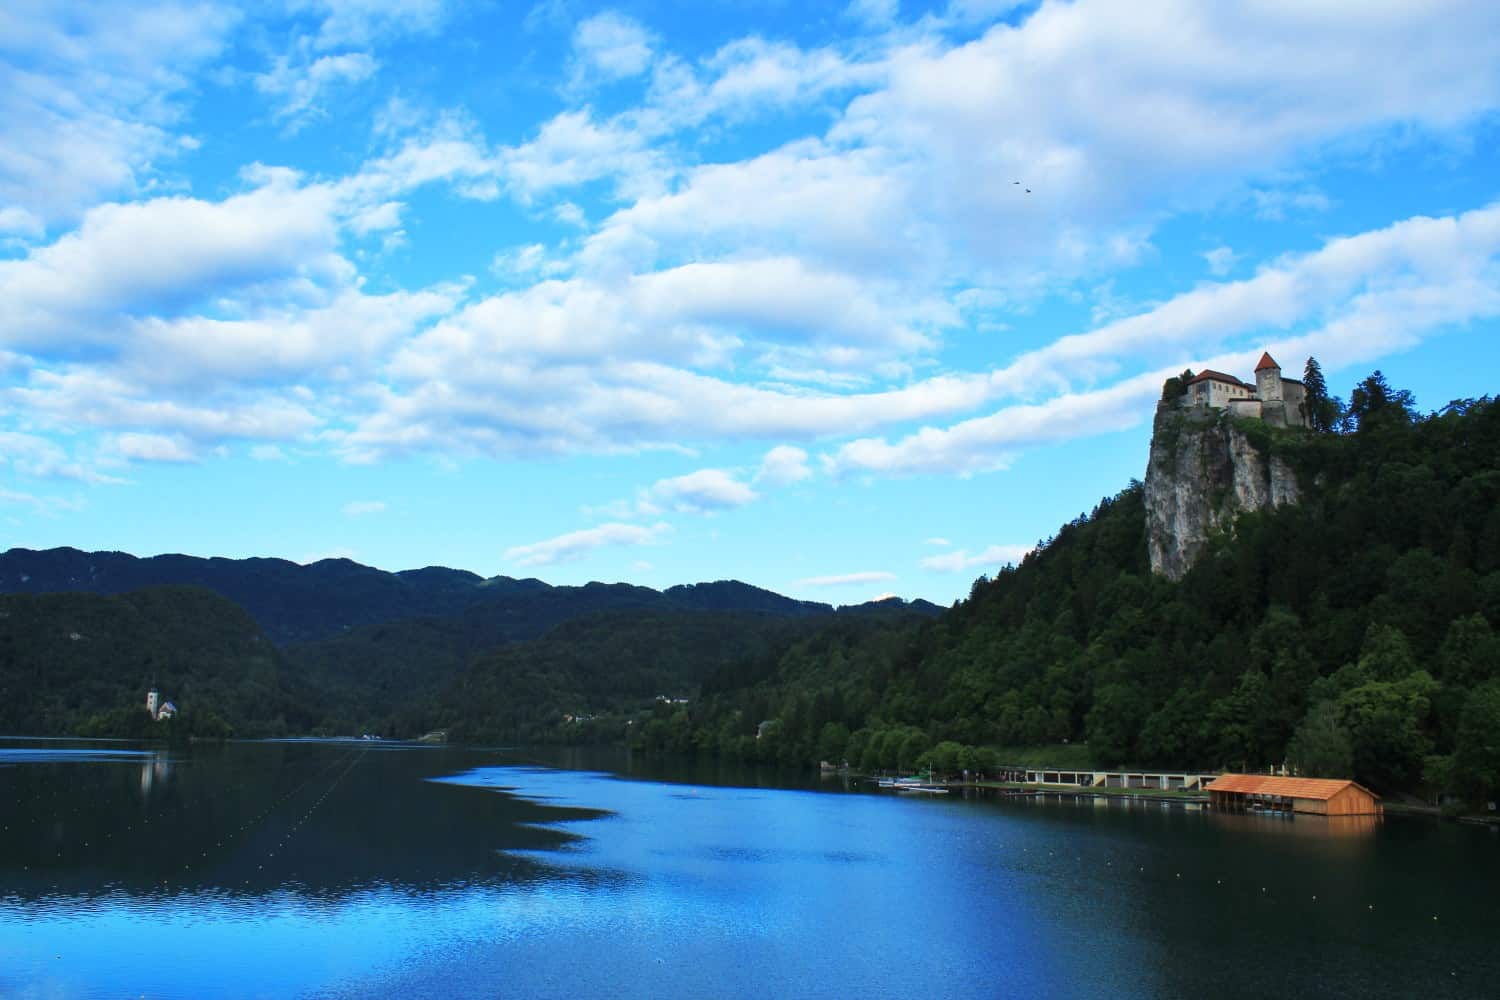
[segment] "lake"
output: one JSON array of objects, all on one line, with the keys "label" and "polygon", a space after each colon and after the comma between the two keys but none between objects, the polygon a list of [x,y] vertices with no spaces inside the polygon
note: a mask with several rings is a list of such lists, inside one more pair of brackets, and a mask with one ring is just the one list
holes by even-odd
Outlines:
[{"label": "lake", "polygon": [[1201,997],[1471,997],[1500,995],[1500,837],[1488,829],[1393,817],[1376,823],[1222,815],[1178,807],[1070,800],[903,798],[812,776],[634,758],[621,752],[517,751],[310,741],[235,743],[168,752],[118,743],[0,740],[0,997]]}]

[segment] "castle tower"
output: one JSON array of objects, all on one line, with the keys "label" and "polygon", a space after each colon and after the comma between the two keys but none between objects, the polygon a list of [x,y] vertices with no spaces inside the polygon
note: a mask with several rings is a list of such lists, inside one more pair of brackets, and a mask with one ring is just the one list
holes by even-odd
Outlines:
[{"label": "castle tower", "polygon": [[146,700],[146,709],[149,715],[154,719],[157,717],[159,698],[159,690],[153,685],[149,691]]},{"label": "castle tower", "polygon": [[1262,403],[1283,402],[1283,393],[1281,369],[1268,352],[1264,352],[1255,370],[1257,394]]}]

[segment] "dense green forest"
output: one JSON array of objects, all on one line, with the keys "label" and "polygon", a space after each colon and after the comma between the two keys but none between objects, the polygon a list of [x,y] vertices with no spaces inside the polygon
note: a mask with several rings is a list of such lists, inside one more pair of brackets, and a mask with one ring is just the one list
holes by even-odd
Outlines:
[{"label": "dense green forest", "polygon": [[968,598],[938,620],[911,627],[861,632],[832,627],[760,658],[727,666],[704,681],[702,701],[686,709],[659,709],[639,738],[643,745],[793,761],[846,759],[863,768],[914,766],[935,758],[949,766],[986,760],[985,747],[1085,741],[1096,764],[1255,768],[1287,762],[1308,774],[1353,776],[1379,790],[1444,789],[1477,801],[1500,790],[1500,564],[1500,412],[1490,399],[1457,402],[1426,416],[1378,373],[1357,386],[1347,407],[1329,400],[1318,432],[1249,426],[1261,446],[1291,461],[1307,487],[1303,503],[1242,516],[1178,584],[1150,573],[1142,485],[1134,483],[1040,545],[1020,565],[976,581]]},{"label": "dense green forest", "polygon": [[[110,596],[88,593],[0,594],[0,733],[161,738],[371,733],[407,738],[440,728],[465,741],[601,742],[625,739],[631,718],[658,698],[693,698],[704,675],[730,662],[761,656],[834,620],[850,620],[866,628],[931,617],[933,606],[892,601],[835,611],[822,605],[806,605],[741,584],[726,582],[656,591],[610,585],[569,588],[570,601],[559,602],[557,588],[530,588],[542,604],[472,605],[457,616],[407,619],[350,629],[336,637],[276,648],[246,609],[200,586],[157,586]],[[145,691],[154,681],[181,711],[170,723],[155,723],[143,709]],[[538,638],[519,640],[557,617],[563,618]]]},{"label": "dense green forest", "polygon": [[[284,660],[253,618],[236,604],[199,587],[162,585],[115,596],[88,594],[0,595],[0,732],[45,735],[69,734],[167,738],[275,735],[305,732],[316,722],[315,693],[286,670]],[[170,722],[154,723],[144,709],[145,692],[152,683],[185,708],[183,714]]]}]

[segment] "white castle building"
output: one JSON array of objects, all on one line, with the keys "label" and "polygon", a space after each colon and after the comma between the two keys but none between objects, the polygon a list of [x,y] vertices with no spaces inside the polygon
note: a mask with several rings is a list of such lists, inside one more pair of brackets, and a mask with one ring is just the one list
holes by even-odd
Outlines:
[{"label": "white castle building", "polygon": [[1309,427],[1310,421],[1306,404],[1306,390],[1303,382],[1282,377],[1280,365],[1265,351],[1256,368],[1254,385],[1227,374],[1212,370],[1204,370],[1185,382],[1186,393],[1181,400],[1181,406],[1227,409],[1232,415],[1257,418],[1275,426]]}]

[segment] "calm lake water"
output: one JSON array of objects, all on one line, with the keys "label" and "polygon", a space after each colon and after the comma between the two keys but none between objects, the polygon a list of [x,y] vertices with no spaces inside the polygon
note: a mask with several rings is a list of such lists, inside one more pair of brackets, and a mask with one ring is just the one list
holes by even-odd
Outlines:
[{"label": "calm lake water", "polygon": [[1153,805],[907,798],[845,789],[839,782],[703,766],[687,770],[617,754],[528,753],[322,742],[241,743],[169,754],[119,744],[1,741],[0,758],[0,996],[7,997],[1076,997],[1473,997],[1500,996],[1500,837],[1485,829],[1394,818],[1377,824],[1224,816]]}]

